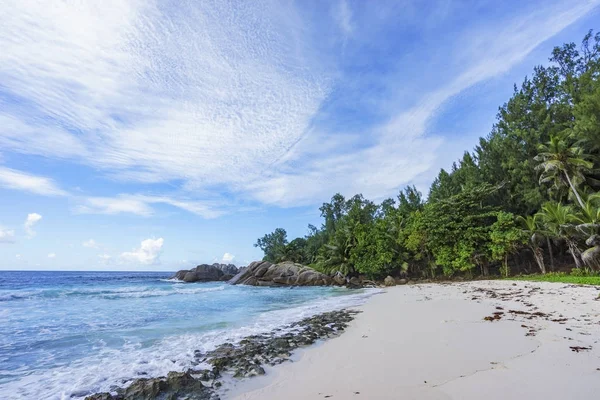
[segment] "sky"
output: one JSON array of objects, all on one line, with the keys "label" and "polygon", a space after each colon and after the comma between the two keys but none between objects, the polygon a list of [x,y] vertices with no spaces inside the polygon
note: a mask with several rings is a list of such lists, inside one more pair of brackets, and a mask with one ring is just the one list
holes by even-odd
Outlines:
[{"label": "sky", "polygon": [[511,96],[514,87],[537,65],[546,65],[552,48],[566,42],[580,42],[589,29],[600,29],[600,0],[533,1],[403,0],[297,0],[156,0],[0,0],[0,269],[69,270],[176,270],[202,263],[222,262],[244,265],[263,256],[253,245],[257,238],[281,226],[291,238],[307,234],[307,224],[320,225],[319,206],[337,192],[350,196],[360,193],[376,202],[394,196],[409,183],[425,193],[441,168],[447,168],[491,130],[499,107]]}]

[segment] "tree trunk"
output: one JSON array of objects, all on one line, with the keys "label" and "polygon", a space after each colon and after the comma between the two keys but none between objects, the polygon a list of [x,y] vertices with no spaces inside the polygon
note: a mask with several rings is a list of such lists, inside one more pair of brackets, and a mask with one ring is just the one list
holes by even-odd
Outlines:
[{"label": "tree trunk", "polygon": [[532,247],[531,249],[533,253],[534,257],[535,260],[542,274],[546,274],[546,270],[543,258],[543,254],[542,250],[538,247]]},{"label": "tree trunk", "polygon": [[573,184],[567,172],[565,171],[564,170],[564,174],[570,187],[574,194],[578,202],[582,209],[585,209],[585,206],[579,194]]},{"label": "tree trunk", "polygon": [[581,262],[579,258],[579,250],[574,242],[568,239],[567,238],[567,243],[569,250],[571,253],[575,263],[577,269],[582,267]]},{"label": "tree trunk", "polygon": [[547,241],[548,248],[550,260],[550,267],[551,271],[554,271],[555,269],[554,263],[553,252],[551,241],[549,237],[546,237]]}]

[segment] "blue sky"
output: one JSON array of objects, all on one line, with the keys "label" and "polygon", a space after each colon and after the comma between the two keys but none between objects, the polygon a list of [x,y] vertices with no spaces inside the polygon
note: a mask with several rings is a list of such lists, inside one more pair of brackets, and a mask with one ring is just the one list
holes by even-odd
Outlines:
[{"label": "blue sky", "polygon": [[378,201],[394,195],[408,183],[425,192],[440,168],[446,168],[490,130],[499,107],[535,65],[546,63],[553,45],[577,41],[600,20],[600,0],[540,1],[351,1],[152,1],[144,0],[80,1],[6,0],[0,19],[0,188],[0,269],[157,270],[174,270],[203,262],[224,261],[242,265],[263,255],[252,246],[256,238],[278,227],[286,228],[290,237],[305,235],[307,223],[319,224],[318,206],[338,191],[347,196],[359,193]]}]

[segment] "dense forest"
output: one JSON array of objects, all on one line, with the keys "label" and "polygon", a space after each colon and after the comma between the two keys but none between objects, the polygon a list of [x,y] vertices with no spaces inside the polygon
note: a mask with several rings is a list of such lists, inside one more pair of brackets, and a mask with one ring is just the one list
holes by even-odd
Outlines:
[{"label": "dense forest", "polygon": [[258,240],[255,245],[264,251],[264,260],[273,262],[292,261],[309,265],[324,272],[340,271],[345,274],[379,278],[389,275],[418,277],[496,275],[555,271],[561,269],[571,269],[580,274],[593,274],[600,266],[600,34],[589,31],[579,47],[573,42],[553,49],[549,66],[539,66],[515,88],[512,96],[500,109],[491,131],[471,152],[467,152],[448,170],[441,170],[432,185],[427,199],[412,186],[406,187],[396,197],[377,204],[358,194],[348,200],[338,193],[320,207],[323,222],[321,228],[310,225],[307,236],[288,241],[286,231],[280,228]]}]

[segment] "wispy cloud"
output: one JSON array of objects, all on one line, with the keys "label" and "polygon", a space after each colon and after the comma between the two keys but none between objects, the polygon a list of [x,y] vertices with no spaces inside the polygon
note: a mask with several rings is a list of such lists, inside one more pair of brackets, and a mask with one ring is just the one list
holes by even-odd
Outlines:
[{"label": "wispy cloud", "polygon": [[47,256],[47,258],[52,259],[56,258],[56,254],[54,253],[49,253]]},{"label": "wispy cloud", "polygon": [[167,196],[134,195],[122,194],[114,197],[91,197],[78,199],[83,203],[75,206],[75,212],[82,214],[99,214],[114,215],[124,213],[134,214],[147,217],[156,214],[151,204],[166,204],[206,218],[216,218],[224,213],[215,202],[187,200],[178,199]]},{"label": "wispy cloud", "polygon": [[0,226],[0,243],[14,243],[15,241],[15,234],[14,230],[10,229],[6,229]]},{"label": "wispy cloud", "polygon": [[165,240],[162,237],[157,239],[147,239],[142,241],[140,247],[130,252],[125,252],[120,255],[120,260],[127,263],[146,265],[158,264],[160,261],[159,257]]},{"label": "wispy cloud", "polygon": [[[402,49],[378,53],[387,55],[385,68],[377,69],[377,118],[355,131],[321,123],[327,102],[335,91],[354,84],[358,95],[347,102],[368,103],[370,87],[363,87],[362,71],[347,83],[344,68],[362,69],[371,52],[399,24],[389,6],[379,5],[367,14],[375,19],[366,22],[356,3],[341,0],[325,9],[327,22],[362,48],[347,48],[349,67],[330,53],[339,52],[339,43],[330,44],[312,22],[302,18],[296,3],[266,0],[246,3],[243,7],[229,2],[177,2],[177,6],[136,0],[114,0],[109,8],[95,1],[58,2],[52,7],[44,7],[42,2],[10,0],[6,7],[12,10],[0,23],[0,76],[3,94],[0,98],[0,146],[8,151],[61,159],[94,167],[110,178],[151,184],[170,182],[177,187],[177,194],[115,194],[75,198],[77,213],[154,215],[156,204],[170,205],[210,219],[226,212],[222,205],[195,194],[218,191],[265,204],[288,206],[319,203],[337,191],[349,194],[361,192],[375,199],[394,194],[401,185],[431,175],[439,167],[444,139],[428,128],[442,106],[471,86],[503,74],[524,59],[537,46],[597,7],[598,1],[549,2],[482,25],[466,26],[457,37],[435,36],[453,58],[442,61],[444,80],[430,86],[425,82],[409,96],[403,96],[403,86],[412,83],[397,78],[414,66],[403,64]],[[4,168],[0,170],[0,186],[47,195],[67,195],[51,180]],[[450,6],[436,8],[436,23],[452,11]],[[418,20],[413,2],[406,3],[413,26]]]},{"label": "wispy cloud", "polygon": [[33,228],[42,218],[41,214],[35,213],[29,213],[24,223],[24,229],[26,233],[28,238],[33,238],[36,234],[36,233]]},{"label": "wispy cloud", "polygon": [[151,216],[155,211],[145,202],[137,198],[125,195],[120,195],[116,197],[91,197],[84,199],[84,204],[77,205],[74,212],[84,214],[99,214],[114,215],[124,213],[129,213],[144,216]]},{"label": "wispy cloud", "polygon": [[[149,2],[118,0],[108,7],[99,6],[97,2],[61,3],[51,8],[19,1],[11,2],[11,18],[0,26],[0,47],[4,50],[0,62],[0,76],[9,96],[27,99],[28,108],[7,103],[0,107],[0,120],[7,122],[0,134],[0,145],[13,151],[70,159],[143,182],[187,181],[201,186],[227,184],[230,188],[242,185],[249,179],[258,179],[262,171],[296,142],[302,135],[329,89],[330,78],[312,70],[314,59],[304,51],[303,27],[294,20],[294,12],[283,12],[280,2],[252,3],[241,8],[226,2],[206,3],[199,7],[192,2],[180,2],[177,8],[152,6]],[[51,135],[38,135],[47,129],[49,120],[54,121]]]},{"label": "wispy cloud", "polygon": [[353,30],[352,19],[352,11],[349,6],[347,0],[339,0],[333,9],[333,16],[341,31],[345,37],[347,37],[352,34]]},{"label": "wispy cloud", "polygon": [[82,245],[83,247],[97,249],[101,246],[93,239],[89,239],[89,240],[83,242]]},{"label": "wispy cloud", "polygon": [[[391,111],[387,122],[371,128],[372,137],[368,145],[358,145],[344,151],[332,153],[318,144],[324,132],[315,130],[301,141],[272,169],[269,177],[259,182],[252,182],[252,193],[261,202],[284,206],[292,206],[302,204],[313,204],[338,192],[348,195],[361,192],[370,198],[378,199],[395,194],[401,186],[417,180],[425,173],[430,181],[440,167],[448,167],[440,162],[439,152],[445,139],[428,130],[428,125],[443,105],[461,92],[479,83],[502,74],[524,59],[533,49],[580,18],[598,5],[599,1],[583,1],[577,4],[556,3],[519,18],[501,27],[502,21],[483,30],[467,31],[464,36],[480,38],[474,44],[457,51],[463,63],[459,73],[438,89],[423,93],[412,107],[400,107],[395,111]],[[333,137],[327,136],[331,142],[327,147],[348,149],[346,141],[356,139],[351,135],[340,134]]]},{"label": "wispy cloud", "polygon": [[12,169],[0,167],[0,187],[25,191],[36,194],[48,196],[66,196],[67,192],[59,188],[53,180],[49,178],[33,175],[20,171]]}]

